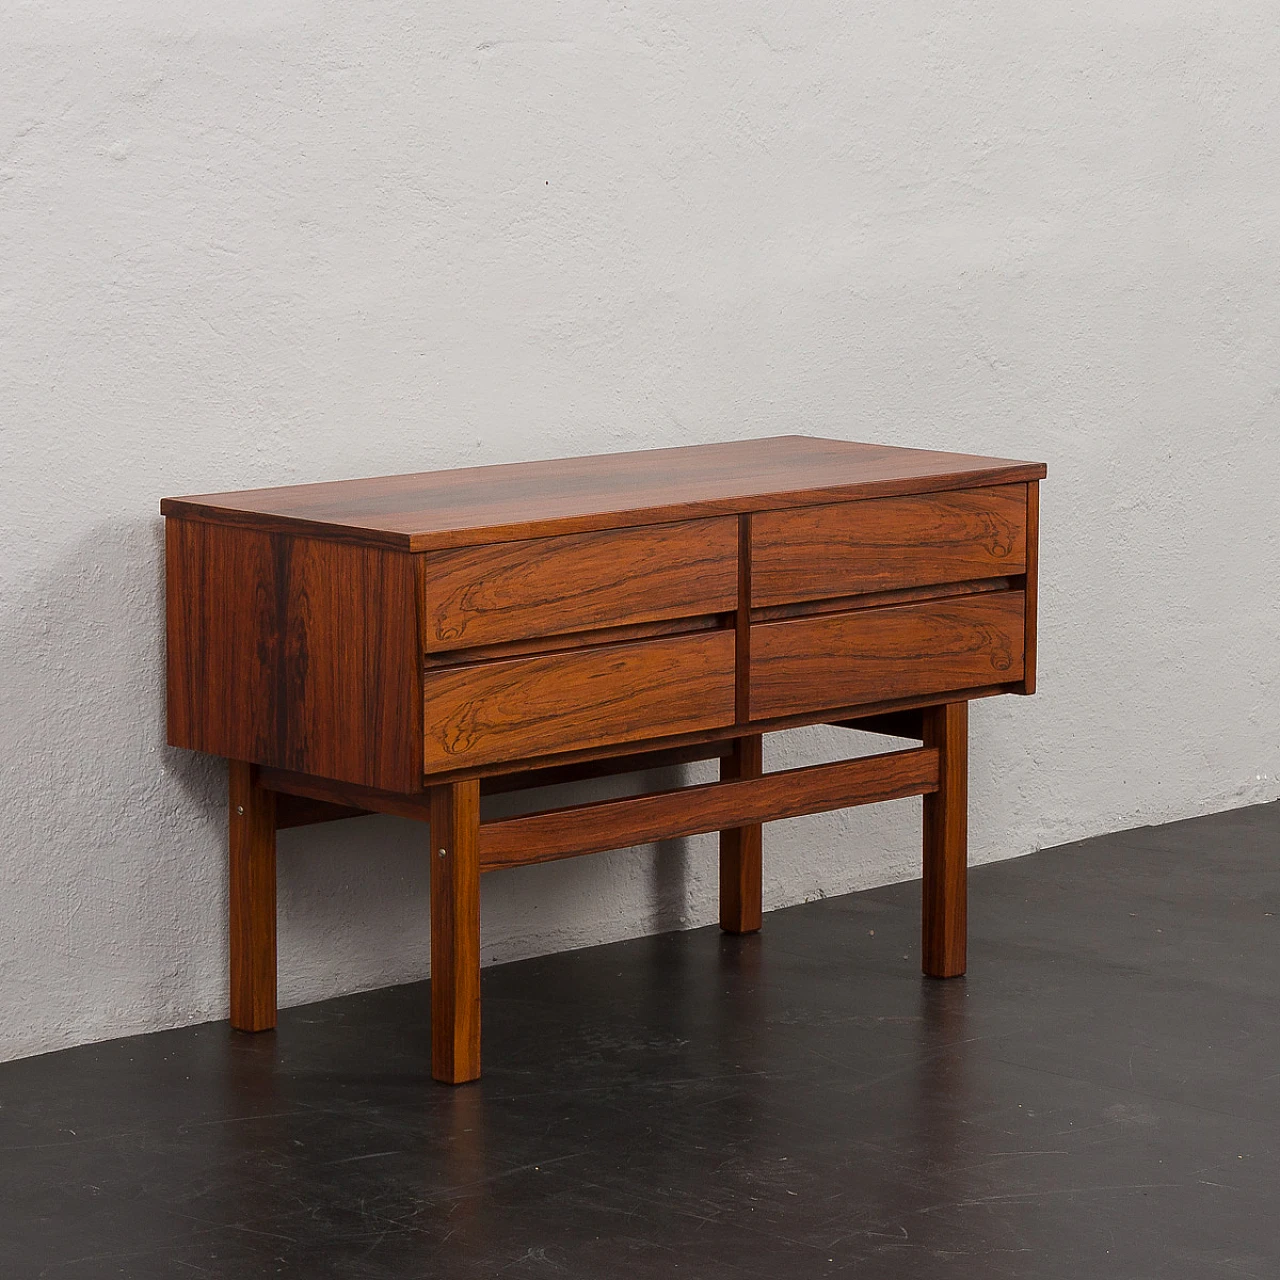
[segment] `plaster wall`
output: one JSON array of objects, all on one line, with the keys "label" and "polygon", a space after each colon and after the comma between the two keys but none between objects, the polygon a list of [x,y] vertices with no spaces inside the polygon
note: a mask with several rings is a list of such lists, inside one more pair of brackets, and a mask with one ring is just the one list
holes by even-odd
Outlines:
[{"label": "plaster wall", "polygon": [[[1280,28],[1269,0],[1038,0],[668,3],[323,3],[318,0],[0,4],[0,1058],[225,1014],[223,768],[165,746],[162,714],[161,495],[793,432],[1044,459],[1040,694],[974,706],[972,844],[975,861],[1280,796],[1280,93]],[[281,999],[289,1004],[424,976],[428,959],[426,832],[408,822],[372,818],[281,836]],[[492,962],[714,919],[714,840],[703,838],[492,876],[484,887],[484,957]],[[781,823],[766,832],[768,906],[915,875],[919,801]],[[813,731],[770,746],[774,765],[838,753],[839,731]]]}]

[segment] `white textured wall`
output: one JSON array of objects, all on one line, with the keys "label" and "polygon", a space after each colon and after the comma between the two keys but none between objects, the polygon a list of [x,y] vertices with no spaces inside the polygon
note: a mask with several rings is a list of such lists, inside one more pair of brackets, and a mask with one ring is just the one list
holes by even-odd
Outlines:
[{"label": "white textured wall", "polygon": [[[163,745],[159,499],[161,495],[796,431],[1044,459],[1041,695],[974,707],[973,856],[1003,858],[1071,838],[1280,796],[1280,106],[1280,29],[1272,0],[971,0],[762,3],[310,3],[305,0],[0,4],[0,770],[0,1057],[224,1014],[223,769]],[[425,831],[372,818],[281,837],[282,997],[288,1003],[424,975],[427,957]],[[485,955],[498,960],[714,918],[714,842],[708,839],[492,876],[485,883]],[[918,801],[777,825],[766,836],[771,906],[914,874]],[[800,735],[789,760],[838,751],[831,730]]]}]

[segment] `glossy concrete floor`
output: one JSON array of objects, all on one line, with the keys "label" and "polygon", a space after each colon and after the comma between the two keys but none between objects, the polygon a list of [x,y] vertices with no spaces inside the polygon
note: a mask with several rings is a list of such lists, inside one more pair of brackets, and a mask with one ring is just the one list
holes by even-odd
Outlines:
[{"label": "glossy concrete floor", "polygon": [[215,1024],[64,1052],[0,1066],[0,1273],[8,1280],[114,1277],[565,1277],[598,1280],[650,1277],[1099,1278],[1197,1280],[1280,1276],[1280,804],[1102,838],[974,872],[969,978],[935,983],[916,977],[918,885],[904,884],[770,914],[762,937],[731,940],[708,928],[494,968],[484,973],[486,1079],[456,1090],[427,1079],[426,985],[402,987],[285,1012],[278,1033],[249,1038]]}]

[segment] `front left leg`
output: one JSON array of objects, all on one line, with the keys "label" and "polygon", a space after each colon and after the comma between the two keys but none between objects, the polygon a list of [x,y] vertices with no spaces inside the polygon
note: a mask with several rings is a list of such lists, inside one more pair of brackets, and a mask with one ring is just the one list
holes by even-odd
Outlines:
[{"label": "front left leg", "polygon": [[430,791],[431,817],[431,973],[432,1075],[439,1081],[456,1085],[480,1077],[480,932],[479,781],[474,779],[435,786]]},{"label": "front left leg", "polygon": [[275,794],[259,786],[256,767],[244,761],[229,761],[229,908],[230,1024],[238,1030],[254,1032],[275,1028],[277,1018],[276,855]]}]

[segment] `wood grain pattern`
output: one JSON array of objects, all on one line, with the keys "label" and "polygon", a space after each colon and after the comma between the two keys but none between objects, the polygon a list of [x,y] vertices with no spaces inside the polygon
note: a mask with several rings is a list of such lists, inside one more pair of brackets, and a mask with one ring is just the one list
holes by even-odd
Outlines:
[{"label": "wood grain pattern", "polygon": [[1006,592],[760,624],[752,628],[751,708],[754,717],[780,716],[826,706],[845,706],[882,699],[943,692],[999,682],[1018,682],[1023,675],[1024,593]]},{"label": "wood grain pattern", "polygon": [[777,772],[759,778],[716,782],[481,823],[480,835],[481,867],[486,871],[506,866],[525,865],[665,839],[747,825],[851,806],[923,794],[938,786],[938,752],[923,748]]},{"label": "wood grain pattern", "polygon": [[254,1032],[275,1028],[277,1016],[276,833],[274,795],[260,787],[254,767],[244,761],[229,761],[229,921],[230,1023],[238,1030]]},{"label": "wood grain pattern", "polygon": [[479,1078],[481,1071],[479,797],[479,782],[471,780],[432,788],[430,795],[431,817],[431,984],[432,1074],[435,1079],[454,1085]]},{"label": "wood grain pattern", "polygon": [[397,552],[171,519],[167,523],[168,742],[226,757],[406,792],[421,788],[421,692],[412,557]]},{"label": "wood grain pattern", "polygon": [[166,499],[160,508],[167,515],[421,551],[835,501],[1027,481],[1045,476],[1043,464],[799,436],[786,436],[713,444]]},{"label": "wood grain pattern", "polygon": [[427,653],[574,632],[602,626],[619,626],[729,611],[737,607],[737,523],[732,516],[455,549],[416,556],[423,652]]},{"label": "wood grain pattern", "polygon": [[966,971],[967,921],[968,703],[954,702],[924,711],[924,745],[939,752],[939,787],[924,799],[922,912],[922,968],[925,975],[942,978],[960,976]]},{"label": "wood grain pattern", "polygon": [[[720,926],[723,931],[735,934],[754,933],[762,928],[762,827],[760,822],[721,830],[719,844],[719,886]],[[763,772],[762,735],[754,734],[735,740],[733,753],[722,759],[720,775],[723,782],[761,778]]]},{"label": "wood grain pattern", "polygon": [[731,724],[734,716],[734,634],[721,631],[428,671],[425,683],[425,771],[490,764]]},{"label": "wood grain pattern", "polygon": [[1036,687],[1036,657],[1038,614],[1039,509],[1039,482],[1027,484],[1026,559],[1025,592],[1026,596],[1024,658],[1024,678],[1020,692],[1026,695],[1034,694]]},{"label": "wood grain pattern", "polygon": [[762,513],[753,519],[752,568],[752,603],[754,607],[1019,574],[1025,567],[1026,488],[1018,484]]}]

